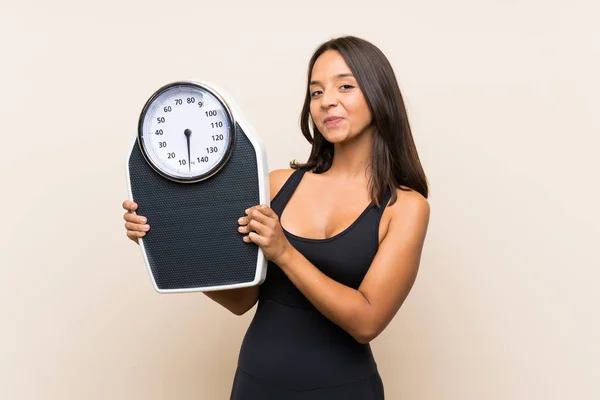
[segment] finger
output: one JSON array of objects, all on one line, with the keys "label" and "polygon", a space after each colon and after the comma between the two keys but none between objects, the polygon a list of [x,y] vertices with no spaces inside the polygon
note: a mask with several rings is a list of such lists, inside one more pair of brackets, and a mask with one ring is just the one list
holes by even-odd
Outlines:
[{"label": "finger", "polygon": [[241,225],[247,225],[252,218],[251,215],[260,205],[257,205],[250,207],[243,212],[247,215],[245,215],[238,219],[238,223]]},{"label": "finger", "polygon": [[136,231],[145,232],[149,231],[150,228],[149,225],[139,224],[130,222],[126,222],[125,224],[125,228],[129,231]]},{"label": "finger", "polygon": [[127,231],[127,236],[131,239],[135,241],[139,238],[140,238],[144,237],[146,233],[145,232],[131,231]]},{"label": "finger", "polygon": [[242,225],[238,227],[238,232],[245,234],[248,234],[251,230],[251,228],[247,225]]},{"label": "finger", "polygon": [[247,224],[248,233],[255,232],[262,236],[264,236],[268,231],[268,227],[265,225],[253,219]]},{"label": "finger", "polygon": [[125,200],[122,205],[123,208],[129,211],[135,211],[138,207],[137,203],[134,202],[130,200]]},{"label": "finger", "polygon": [[240,233],[244,233],[247,234],[253,231],[254,231],[258,232],[261,236],[268,232],[268,226],[259,222],[254,219],[250,219],[246,225],[243,225],[237,228]]},{"label": "finger", "polygon": [[248,216],[252,214],[253,211],[261,207],[260,203],[259,205],[252,206],[245,210],[245,214]]},{"label": "finger", "polygon": [[269,223],[273,219],[263,213],[264,210],[262,210],[258,208],[254,210],[253,210],[249,216],[251,219],[259,222],[264,225],[270,224]]},{"label": "finger", "polygon": [[254,243],[260,246],[264,246],[266,243],[266,239],[258,234],[254,232],[249,232],[251,233],[243,238],[245,242],[250,243]]},{"label": "finger", "polygon": [[142,224],[146,224],[147,220],[147,218],[146,217],[131,213],[125,213],[123,217],[126,221],[136,223]]},{"label": "finger", "polygon": [[259,208],[260,211],[268,217],[273,219],[277,219],[278,217],[278,216],[272,208],[267,205],[261,205]]}]

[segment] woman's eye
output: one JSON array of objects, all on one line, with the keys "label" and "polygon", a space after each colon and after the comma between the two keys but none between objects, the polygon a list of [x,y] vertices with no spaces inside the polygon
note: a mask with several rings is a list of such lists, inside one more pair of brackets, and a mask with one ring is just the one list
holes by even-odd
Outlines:
[{"label": "woman's eye", "polygon": [[344,90],[348,90],[354,88],[354,86],[346,84],[347,85],[343,85],[340,87]]},{"label": "woman's eye", "polygon": [[311,97],[315,97],[316,96],[321,92],[319,91],[315,91],[311,93]]}]

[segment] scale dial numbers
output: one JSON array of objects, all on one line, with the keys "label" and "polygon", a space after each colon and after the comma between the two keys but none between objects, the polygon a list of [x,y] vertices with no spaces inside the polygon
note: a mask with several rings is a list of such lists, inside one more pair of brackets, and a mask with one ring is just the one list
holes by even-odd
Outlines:
[{"label": "scale dial numbers", "polygon": [[146,159],[156,172],[169,179],[180,182],[196,182],[209,178],[225,165],[230,155],[234,139],[235,124],[228,106],[211,88],[195,83],[174,83],[160,89],[148,100],[140,117],[138,137],[142,151]]}]

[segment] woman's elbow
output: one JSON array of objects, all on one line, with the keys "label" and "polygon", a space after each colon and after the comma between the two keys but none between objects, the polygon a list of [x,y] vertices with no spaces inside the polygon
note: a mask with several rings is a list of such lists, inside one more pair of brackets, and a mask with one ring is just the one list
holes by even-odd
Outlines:
[{"label": "woman's elbow", "polygon": [[241,316],[253,308],[256,303],[256,301],[253,303],[248,305],[243,305],[240,307],[231,308],[230,310],[233,314],[237,316]]},{"label": "woman's elbow", "polygon": [[376,327],[371,326],[364,324],[363,326],[356,330],[356,332],[352,335],[357,342],[361,344],[368,344],[376,338],[382,331]]},{"label": "woman's elbow", "polygon": [[361,334],[359,335],[354,335],[354,338],[358,343],[363,344],[368,344],[378,336],[379,335],[373,334]]}]

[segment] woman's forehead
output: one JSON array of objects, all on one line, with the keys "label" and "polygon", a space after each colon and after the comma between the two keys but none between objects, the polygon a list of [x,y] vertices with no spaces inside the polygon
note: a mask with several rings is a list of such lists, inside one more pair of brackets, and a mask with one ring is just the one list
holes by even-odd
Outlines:
[{"label": "woman's forehead", "polygon": [[325,52],[320,56],[317,59],[311,71],[311,84],[317,84],[325,80],[337,79],[349,77],[353,76],[350,69],[339,52],[331,50]]}]

